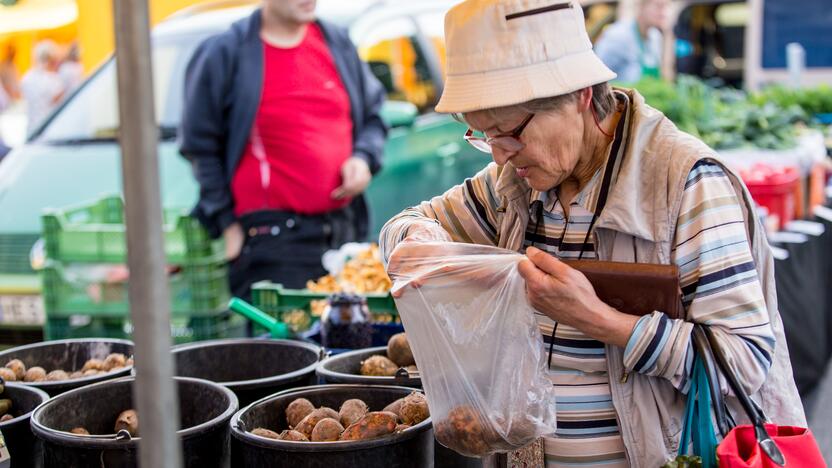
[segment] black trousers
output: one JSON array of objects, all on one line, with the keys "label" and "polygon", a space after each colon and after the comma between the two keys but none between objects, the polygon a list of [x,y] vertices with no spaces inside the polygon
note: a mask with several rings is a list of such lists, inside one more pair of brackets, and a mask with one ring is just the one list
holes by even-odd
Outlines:
[{"label": "black trousers", "polygon": [[229,284],[232,294],[247,301],[251,301],[251,285],[257,282],[267,280],[293,289],[304,288],[308,280],[319,278],[327,273],[321,263],[321,256],[328,250],[338,248],[345,243],[357,241],[355,226],[349,208],[320,215],[309,216],[281,211],[260,211],[244,215],[240,220],[245,236],[245,241],[240,255],[229,263]]}]

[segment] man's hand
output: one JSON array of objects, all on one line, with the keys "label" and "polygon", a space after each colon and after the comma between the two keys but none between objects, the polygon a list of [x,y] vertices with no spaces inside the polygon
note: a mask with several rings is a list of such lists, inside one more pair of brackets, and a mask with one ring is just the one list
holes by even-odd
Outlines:
[{"label": "man's hand", "polygon": [[225,242],[225,260],[234,260],[240,255],[244,242],[245,237],[241,226],[238,222],[234,222],[223,231],[223,235]]},{"label": "man's hand", "polygon": [[609,306],[599,299],[590,283],[585,276],[547,253],[530,246],[527,250],[528,260],[523,260],[518,266],[519,273],[526,281],[527,298],[532,307],[559,323],[574,327],[593,339],[623,347],[627,344],[638,317],[624,314]]},{"label": "man's hand", "polygon": [[342,184],[332,192],[331,197],[337,200],[354,197],[362,193],[366,189],[370,182],[372,177],[369,167],[365,161],[361,158],[354,156],[348,159],[341,167]]}]

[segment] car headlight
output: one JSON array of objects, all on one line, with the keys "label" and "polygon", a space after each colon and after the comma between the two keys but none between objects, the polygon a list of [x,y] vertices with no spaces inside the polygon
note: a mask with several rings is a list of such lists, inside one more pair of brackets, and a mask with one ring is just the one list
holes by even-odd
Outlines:
[{"label": "car headlight", "polygon": [[43,238],[39,238],[34,244],[31,249],[29,255],[30,265],[33,270],[38,271],[44,268],[46,260],[45,242]]}]

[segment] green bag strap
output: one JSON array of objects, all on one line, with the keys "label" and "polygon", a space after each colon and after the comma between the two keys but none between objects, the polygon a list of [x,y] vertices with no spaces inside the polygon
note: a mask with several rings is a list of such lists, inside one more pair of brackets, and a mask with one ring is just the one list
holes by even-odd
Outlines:
[{"label": "green bag strap", "polygon": [[716,450],[718,443],[712,421],[711,416],[711,394],[708,379],[708,375],[701,360],[697,360],[696,364],[695,377],[698,381],[697,390],[696,410],[693,414],[693,420],[692,427],[696,429],[692,434],[693,445],[695,454],[701,457],[703,468],[716,468]]},{"label": "green bag strap", "polygon": [[714,458],[717,440],[711,417],[711,398],[708,374],[700,358],[695,355],[690,387],[687,397],[684,422],[678,452],[679,457],[687,453],[688,442],[693,442],[693,453],[703,458],[703,467],[715,466],[715,458],[712,465],[704,464],[707,456]]}]

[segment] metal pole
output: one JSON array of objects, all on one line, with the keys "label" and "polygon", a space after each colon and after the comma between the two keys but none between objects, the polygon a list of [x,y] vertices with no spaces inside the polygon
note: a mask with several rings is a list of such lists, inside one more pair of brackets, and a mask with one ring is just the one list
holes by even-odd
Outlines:
[{"label": "metal pole", "polygon": [[170,323],[169,292],[166,280],[166,267],[163,249],[162,216],[157,153],[158,131],[155,119],[147,0],[113,0],[118,80],[120,127],[119,137],[122,153],[122,175],[124,188],[128,251],[130,311],[134,328],[136,379],[133,391],[141,426],[141,433],[139,458],[141,466],[156,468],[164,467],[177,468],[182,466],[181,443],[176,433],[179,425],[179,409],[177,391],[173,378],[173,361],[170,352]]}]

